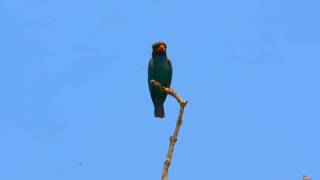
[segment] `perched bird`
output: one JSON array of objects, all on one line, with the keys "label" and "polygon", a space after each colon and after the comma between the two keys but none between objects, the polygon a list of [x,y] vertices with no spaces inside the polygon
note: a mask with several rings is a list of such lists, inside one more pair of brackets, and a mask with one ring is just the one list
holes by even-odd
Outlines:
[{"label": "perched bird", "polygon": [[170,61],[167,57],[166,51],[167,47],[167,45],[163,42],[157,42],[152,45],[152,57],[149,62],[148,69],[148,81],[150,93],[154,106],[154,116],[157,117],[162,118],[165,116],[164,109],[163,105],[167,96],[167,93],[162,92],[156,88],[151,84],[150,85],[150,80],[155,80],[161,83],[162,86],[170,88],[171,81],[172,77],[172,66]]}]

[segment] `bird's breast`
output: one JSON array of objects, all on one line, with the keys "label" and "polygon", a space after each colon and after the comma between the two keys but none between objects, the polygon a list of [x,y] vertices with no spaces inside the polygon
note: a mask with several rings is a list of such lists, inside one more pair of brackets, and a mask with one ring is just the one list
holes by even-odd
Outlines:
[{"label": "bird's breast", "polygon": [[155,60],[154,73],[154,78],[162,84],[164,85],[168,85],[168,83],[167,81],[171,78],[169,77],[171,73],[169,72],[171,71],[170,66],[168,60],[164,59],[166,60]]}]

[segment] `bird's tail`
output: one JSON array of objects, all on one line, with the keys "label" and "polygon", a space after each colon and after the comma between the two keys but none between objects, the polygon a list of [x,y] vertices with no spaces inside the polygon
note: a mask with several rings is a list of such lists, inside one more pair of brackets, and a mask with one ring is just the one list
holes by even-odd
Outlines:
[{"label": "bird's tail", "polygon": [[165,114],[164,113],[164,109],[163,104],[159,105],[156,105],[154,109],[154,116],[160,118],[164,118]]}]

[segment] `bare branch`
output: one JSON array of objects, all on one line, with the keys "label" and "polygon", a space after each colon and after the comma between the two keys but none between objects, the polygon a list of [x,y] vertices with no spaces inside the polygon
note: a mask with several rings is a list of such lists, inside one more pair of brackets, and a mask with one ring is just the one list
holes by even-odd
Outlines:
[{"label": "bare branch", "polygon": [[180,106],[179,115],[177,120],[175,129],[172,136],[170,136],[170,142],[167,154],[166,159],[164,162],[164,163],[161,180],[168,180],[168,173],[169,167],[171,163],[172,158],[175,144],[176,143],[180,128],[182,124],[184,108],[186,105],[188,101],[182,99],[173,89],[166,87],[162,86],[160,82],[153,80],[151,80],[150,83],[155,87],[161,91],[162,91],[170,95],[176,99]]},{"label": "bare branch", "polygon": [[312,179],[308,176],[303,175],[303,180],[310,180]]}]

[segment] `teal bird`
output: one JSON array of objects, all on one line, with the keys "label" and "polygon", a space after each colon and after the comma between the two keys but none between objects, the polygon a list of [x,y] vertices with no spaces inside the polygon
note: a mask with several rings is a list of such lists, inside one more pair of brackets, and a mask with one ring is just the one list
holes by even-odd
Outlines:
[{"label": "teal bird", "polygon": [[163,105],[167,96],[167,93],[162,92],[157,89],[150,84],[150,80],[155,80],[161,83],[162,86],[170,88],[171,81],[172,77],[172,66],[170,61],[167,57],[166,51],[167,47],[167,45],[163,42],[157,42],[152,45],[152,57],[149,62],[148,69],[148,81],[150,93],[153,102],[154,108],[154,116],[157,117],[162,118],[165,116],[164,109]]}]

